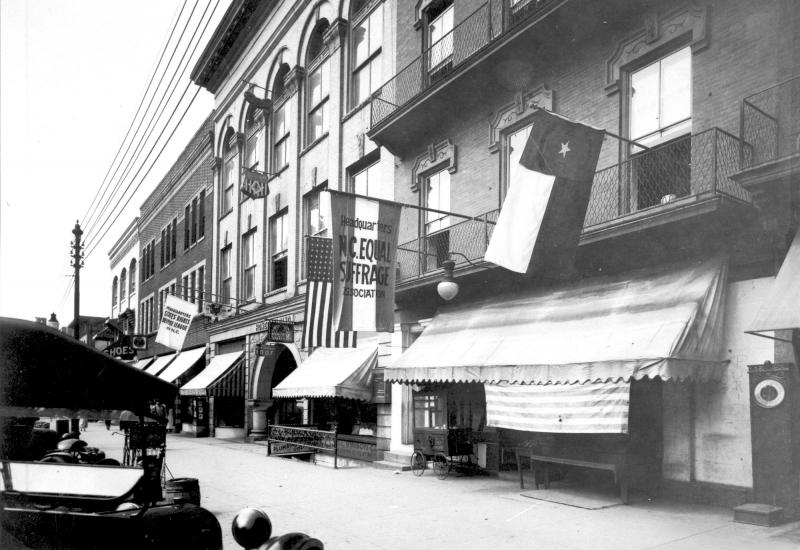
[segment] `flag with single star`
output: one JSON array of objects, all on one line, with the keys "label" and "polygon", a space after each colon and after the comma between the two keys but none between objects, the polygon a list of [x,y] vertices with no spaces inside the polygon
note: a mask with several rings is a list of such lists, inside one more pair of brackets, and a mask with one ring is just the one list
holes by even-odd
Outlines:
[{"label": "flag with single star", "polygon": [[552,275],[551,270],[556,266],[563,267],[563,258],[574,256],[588,205],[594,174],[604,135],[603,130],[570,120],[540,108],[533,114],[531,131],[518,165],[509,167],[509,186],[485,256],[486,260],[516,272]]}]

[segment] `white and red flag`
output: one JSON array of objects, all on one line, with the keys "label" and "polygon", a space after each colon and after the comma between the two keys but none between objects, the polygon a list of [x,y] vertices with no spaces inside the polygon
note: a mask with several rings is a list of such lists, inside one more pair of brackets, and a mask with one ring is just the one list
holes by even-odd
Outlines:
[{"label": "white and red flag", "polygon": [[515,166],[510,166],[509,187],[484,259],[516,272],[539,272],[552,257],[573,253],[581,232],[590,196],[593,178],[604,135],[604,130],[591,127],[540,109],[534,113],[531,131],[519,163]]},{"label": "white and red flag", "polygon": [[331,191],[331,226],[333,241],[333,264],[334,324],[337,330],[346,330],[394,332],[394,295],[398,230],[401,208],[399,204],[376,199],[361,198],[345,193]]}]

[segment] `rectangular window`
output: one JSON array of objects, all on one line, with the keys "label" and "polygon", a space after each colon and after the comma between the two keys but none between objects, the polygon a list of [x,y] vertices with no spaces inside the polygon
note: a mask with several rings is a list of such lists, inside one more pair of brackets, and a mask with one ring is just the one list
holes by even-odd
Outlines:
[{"label": "rectangular window", "polygon": [[189,276],[189,292],[188,301],[195,303],[196,301],[196,279],[197,273],[193,271]]},{"label": "rectangular window", "polygon": [[191,222],[190,224],[191,210],[190,205],[185,206],[184,227],[184,250],[187,250],[190,246],[190,230]]},{"label": "rectangular window", "polygon": [[219,268],[220,272],[220,295],[222,303],[229,303],[229,299],[231,298],[232,278],[231,273],[231,246],[229,245],[220,251],[220,264]]},{"label": "rectangular window", "polygon": [[245,300],[252,300],[255,296],[256,263],[255,242],[255,229],[242,236],[242,266],[243,272],[242,283],[242,298]]},{"label": "rectangular window", "polygon": [[197,200],[196,198],[192,200],[191,207],[191,241],[192,243],[196,242],[197,238],[197,213],[198,215],[197,206]]},{"label": "rectangular window", "polygon": [[356,173],[352,177],[352,188],[354,193],[363,195],[374,196],[378,196],[379,182],[378,171],[380,163],[376,162],[366,168]]},{"label": "rectangular window", "polygon": [[328,61],[326,60],[308,76],[308,82],[309,91],[308,120],[308,137],[307,142],[310,144],[327,132],[328,116],[329,78]]},{"label": "rectangular window", "polygon": [[[432,175],[426,179],[425,202],[425,207],[446,211],[450,211],[450,173],[446,169]],[[450,223],[449,216],[441,213],[429,211],[425,211],[425,235],[430,234],[448,227]]]},{"label": "rectangular window", "polygon": [[204,237],[205,223],[205,192],[204,190],[200,192],[198,202],[198,231],[197,238],[198,240]]},{"label": "rectangular window", "polygon": [[273,116],[273,134],[274,138],[273,171],[276,173],[288,165],[288,148],[289,126],[287,122],[289,118],[289,102],[287,101],[275,110]]},{"label": "rectangular window", "polygon": [[415,392],[413,396],[414,420],[414,426],[418,428],[445,428],[444,400],[439,394],[423,393],[419,393]]},{"label": "rectangular window", "polygon": [[182,289],[181,296],[182,294],[182,299],[188,301],[190,296],[189,291],[189,278],[186,274],[182,278]]},{"label": "rectangular window", "polygon": [[353,67],[352,106],[356,106],[367,100],[372,93],[382,84],[382,69],[380,55],[381,51],[383,22],[383,5],[381,4],[353,30],[353,49],[355,53]]},{"label": "rectangular window", "polygon": [[233,190],[236,179],[236,156],[232,155],[225,161],[225,165],[223,171],[222,189],[223,187],[221,207],[222,215],[229,213],[233,208]]},{"label": "rectangular window", "polygon": [[150,268],[149,275],[152,276],[155,274],[155,239],[153,239],[149,245],[150,263]]},{"label": "rectangular window", "polygon": [[515,171],[520,167],[519,162],[532,128],[532,125],[528,125],[505,136],[505,150],[504,185],[504,189],[507,191],[513,182]]},{"label": "rectangular window", "polygon": [[649,146],[663,142],[691,131],[691,103],[692,99],[691,88],[691,48],[686,47],[630,74],[630,138]]},{"label": "rectangular window", "polygon": [[270,289],[273,290],[284,288],[287,284],[288,231],[288,213],[284,212],[275,216],[270,219],[270,244],[271,272]]},{"label": "rectangular window", "polygon": [[199,267],[197,271],[197,295],[198,311],[202,311],[204,302],[204,267]]},{"label": "rectangular window", "polygon": [[429,54],[429,71],[432,73],[443,71],[452,61],[453,47],[453,37],[454,9],[452,3],[437,15],[434,15],[429,24],[428,33],[430,47]]},{"label": "rectangular window", "polygon": [[263,145],[262,138],[263,140],[264,119],[259,110],[247,129],[247,140],[245,146],[245,165],[247,168],[254,169],[262,166]]},{"label": "rectangular window", "polygon": [[164,260],[165,256],[165,247],[166,239],[165,230],[161,229],[160,252],[160,260],[159,267],[163,267],[165,262]]},{"label": "rectangular window", "polygon": [[177,217],[175,217],[172,222],[171,233],[171,260],[176,260],[177,238]]},{"label": "rectangular window", "polygon": [[309,236],[327,236],[328,220],[328,214],[330,211],[330,202],[328,193],[323,193],[318,189],[308,194],[304,199],[305,205],[305,234]]}]

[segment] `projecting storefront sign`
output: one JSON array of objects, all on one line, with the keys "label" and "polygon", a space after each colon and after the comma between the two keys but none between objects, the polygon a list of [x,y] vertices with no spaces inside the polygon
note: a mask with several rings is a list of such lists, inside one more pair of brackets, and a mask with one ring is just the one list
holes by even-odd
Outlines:
[{"label": "projecting storefront sign", "polygon": [[106,354],[122,360],[131,360],[136,358],[136,351],[132,345],[130,336],[125,335],[121,335],[118,339],[107,346],[103,351]]},{"label": "projecting storefront sign", "polygon": [[248,197],[256,199],[266,197],[269,193],[269,189],[268,185],[269,175],[266,173],[251,169],[244,168],[243,173],[243,182],[241,188],[242,193]]},{"label": "projecting storefront sign", "polygon": [[256,332],[266,332],[263,341],[264,342],[294,343],[294,319],[290,316],[285,318],[273,319],[266,319],[256,324],[255,328]]}]

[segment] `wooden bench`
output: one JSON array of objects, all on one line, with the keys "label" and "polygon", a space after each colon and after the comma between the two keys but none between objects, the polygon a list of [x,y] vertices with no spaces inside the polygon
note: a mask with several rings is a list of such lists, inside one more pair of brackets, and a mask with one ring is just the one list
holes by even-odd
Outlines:
[{"label": "wooden bench", "polygon": [[621,499],[624,504],[628,504],[628,483],[624,471],[624,465],[617,461],[593,461],[536,454],[533,450],[527,447],[516,447],[515,451],[517,468],[520,476],[520,488],[524,489],[524,482],[521,458],[530,458],[531,469],[534,474],[535,489],[539,489],[539,483],[536,476],[537,464],[544,464],[544,488],[549,490],[550,480],[548,464],[559,464],[611,471],[614,475],[614,483],[619,486]]}]

